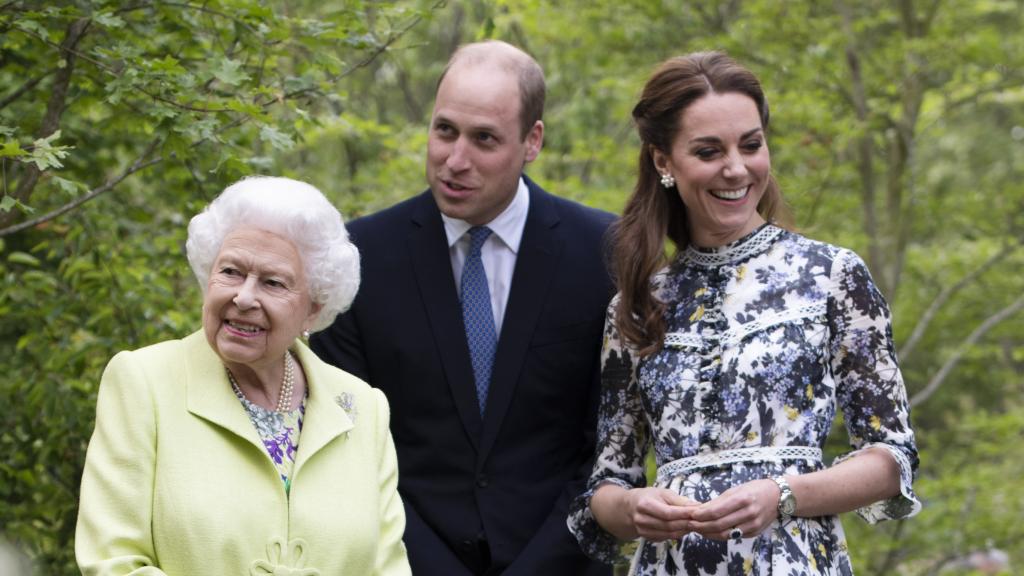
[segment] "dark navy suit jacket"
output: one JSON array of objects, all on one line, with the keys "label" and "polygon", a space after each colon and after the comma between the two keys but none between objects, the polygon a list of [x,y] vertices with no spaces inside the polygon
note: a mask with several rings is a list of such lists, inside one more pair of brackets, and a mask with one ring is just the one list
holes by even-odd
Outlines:
[{"label": "dark navy suit jacket", "polygon": [[362,378],[385,393],[392,407],[391,425],[399,461],[399,488],[407,514],[406,543],[415,575],[498,574],[536,576],[608,575],[611,570],[586,559],[566,527],[568,503],[583,489],[592,464],[599,389],[599,359],[605,311],[613,290],[606,268],[606,231],[614,216],[550,195],[526,178],[531,200],[499,338],[486,410],[481,418],[443,222],[430,190],[383,211],[351,222],[348,230],[362,257],[362,283],[352,308],[310,343],[321,358]]}]

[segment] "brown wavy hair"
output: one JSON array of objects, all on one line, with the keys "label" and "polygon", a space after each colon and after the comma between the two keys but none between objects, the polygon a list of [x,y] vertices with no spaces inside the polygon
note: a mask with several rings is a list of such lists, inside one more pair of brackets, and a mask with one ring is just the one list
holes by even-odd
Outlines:
[{"label": "brown wavy hair", "polygon": [[[651,278],[666,263],[665,242],[666,236],[679,252],[690,244],[686,210],[676,187],[663,188],[651,152],[656,149],[668,155],[679,131],[682,113],[694,102],[708,94],[738,93],[748,96],[755,102],[766,134],[769,126],[769,109],[761,85],[755,75],[722,52],[709,51],[671,58],[659,65],[644,87],[642,94],[632,113],[641,141],[637,183],[614,230],[612,264],[619,294],[615,312],[617,329],[626,342],[637,349],[642,356],[656,352],[662,347],[666,329],[664,317],[665,304],[652,295]],[[766,190],[757,207],[757,212],[769,222],[789,224],[789,216],[779,186],[770,175]]]}]

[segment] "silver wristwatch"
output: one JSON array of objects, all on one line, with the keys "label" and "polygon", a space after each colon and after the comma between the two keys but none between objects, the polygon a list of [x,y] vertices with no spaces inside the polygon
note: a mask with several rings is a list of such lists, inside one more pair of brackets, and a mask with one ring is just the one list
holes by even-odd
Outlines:
[{"label": "silver wristwatch", "polygon": [[778,518],[781,525],[790,520],[796,511],[797,503],[794,493],[786,480],[783,476],[779,475],[771,478],[778,486],[780,490],[780,496],[778,504]]}]

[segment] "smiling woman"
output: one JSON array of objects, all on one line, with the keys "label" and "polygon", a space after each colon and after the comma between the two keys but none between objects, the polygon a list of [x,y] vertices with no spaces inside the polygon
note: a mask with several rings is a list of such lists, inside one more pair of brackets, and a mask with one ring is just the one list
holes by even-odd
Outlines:
[{"label": "smiling woman", "polygon": [[272,401],[270,392],[281,379],[276,377],[291,366],[289,347],[297,336],[314,323],[322,305],[312,301],[300,258],[294,244],[288,239],[268,231],[250,227],[234,229],[225,239],[208,282],[203,305],[203,325],[208,342],[224,363],[237,386],[242,389],[250,400],[266,408],[274,407],[279,411],[290,411],[295,399],[285,392],[302,396],[304,381],[299,370],[298,386],[281,387],[276,400]]},{"label": "smiling woman", "polygon": [[107,366],[100,386],[96,428],[87,452],[76,538],[76,555],[83,574],[127,574],[148,566],[155,575],[300,573],[309,576],[345,573],[399,575],[410,573],[402,538],[405,514],[397,492],[397,469],[385,396],[354,377],[319,360],[299,338],[305,331],[322,329],[351,304],[359,284],[359,258],[338,213],[315,187],[285,178],[249,178],[231,186],[189,224],[188,259],[203,289],[203,330],[187,337],[116,355]]},{"label": "smiling woman", "polygon": [[682,115],[678,132],[669,152],[652,147],[653,162],[661,175],[674,181],[686,211],[691,240],[700,246],[720,246],[740,238],[766,221],[757,208],[768,184],[771,167],[769,152],[756,103],[746,95],[734,93],[711,93],[689,106]]},{"label": "smiling woman", "polygon": [[[706,576],[722,574],[851,575],[848,547],[838,513],[855,510],[869,522],[913,516],[922,506],[911,488],[918,460],[903,381],[895,357],[889,313],[863,262],[851,251],[803,237],[780,226],[781,193],[771,174],[767,139],[769,108],[756,76],[720,52],[693,53],[664,62],[648,81],[633,113],[642,140],[638,181],[616,231],[614,264],[619,291],[609,308],[602,354],[602,393],[597,434],[597,456],[587,491],[572,503],[568,524],[585,551],[596,558],[614,562],[622,540],[642,538],[632,559],[632,574]],[[821,461],[822,449],[838,408],[843,411],[853,450],[828,467]],[[654,486],[646,486],[644,458],[652,446],[659,468]],[[676,244],[676,258],[665,261],[665,238]]]}]

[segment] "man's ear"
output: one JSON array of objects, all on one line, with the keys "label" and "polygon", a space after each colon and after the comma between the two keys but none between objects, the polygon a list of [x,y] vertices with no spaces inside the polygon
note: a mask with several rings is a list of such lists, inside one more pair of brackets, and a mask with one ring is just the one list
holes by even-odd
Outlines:
[{"label": "man's ear", "polygon": [[527,134],[525,139],[526,147],[525,162],[528,163],[536,159],[542,149],[544,132],[544,125],[541,120],[537,120]]}]

